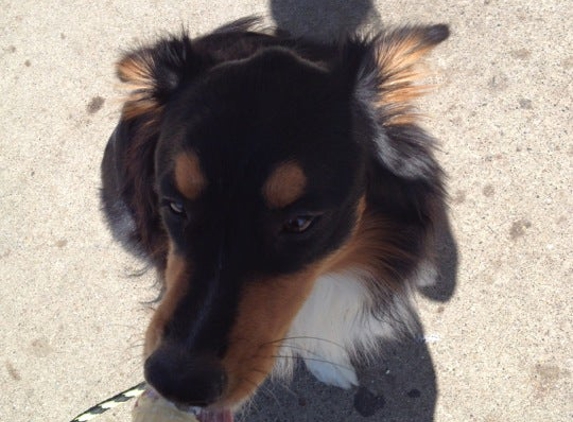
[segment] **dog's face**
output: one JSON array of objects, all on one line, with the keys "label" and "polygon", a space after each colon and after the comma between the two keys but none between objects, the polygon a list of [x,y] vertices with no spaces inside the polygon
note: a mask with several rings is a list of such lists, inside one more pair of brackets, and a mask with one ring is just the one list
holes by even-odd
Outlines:
[{"label": "dog's face", "polygon": [[[323,57],[303,53],[294,46],[268,46],[274,38],[262,34],[255,44],[248,44],[238,32],[223,33],[194,44],[187,39],[167,41],[126,55],[118,65],[120,78],[134,87],[122,114],[131,139],[126,155],[128,176],[135,180],[125,191],[142,239],[150,239],[152,253],[157,253],[165,285],[163,298],[146,332],[146,379],[166,398],[189,406],[209,406],[213,409],[232,409],[251,396],[272,370],[283,339],[287,336],[292,323],[320,276],[359,267],[382,276],[392,273],[384,283],[400,283],[395,274],[413,266],[425,231],[412,229],[424,225],[433,195],[440,191],[438,170],[427,147],[418,141],[426,135],[413,123],[409,100],[419,94],[412,66],[421,55],[448,35],[445,27],[416,27],[369,42],[350,42],[344,47],[324,47]],[[237,46],[223,54],[219,42],[226,39]],[[413,234],[407,238],[396,232],[408,230]]]},{"label": "dog's face", "polygon": [[[169,237],[170,247],[166,272],[166,296],[148,333],[147,354],[163,347],[188,348],[200,364],[202,357],[221,360],[212,364],[225,374],[224,385],[217,385],[205,401],[212,401],[225,392],[225,403],[234,404],[250,394],[271,369],[280,344],[318,275],[329,270],[336,252],[348,239],[360,216],[360,202],[366,185],[363,147],[352,132],[352,114],[349,89],[329,73],[284,51],[269,51],[247,61],[228,64],[183,89],[165,110],[156,158],[157,193],[162,206],[161,214]],[[151,363],[146,367],[153,383],[155,367]]]}]

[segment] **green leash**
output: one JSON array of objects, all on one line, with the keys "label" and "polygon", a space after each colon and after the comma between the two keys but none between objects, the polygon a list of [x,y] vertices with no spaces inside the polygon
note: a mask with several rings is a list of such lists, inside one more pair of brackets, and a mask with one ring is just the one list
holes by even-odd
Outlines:
[{"label": "green leash", "polygon": [[88,421],[121,404],[139,396],[145,391],[146,383],[143,382],[110,398],[92,407],[74,418],[71,422],[83,422]]}]

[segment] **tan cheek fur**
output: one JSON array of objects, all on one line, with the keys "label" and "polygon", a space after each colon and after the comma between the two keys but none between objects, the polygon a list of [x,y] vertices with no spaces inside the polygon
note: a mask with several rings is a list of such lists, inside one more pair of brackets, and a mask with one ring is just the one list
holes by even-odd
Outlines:
[{"label": "tan cheek fur", "polygon": [[311,291],[319,268],[313,267],[291,276],[270,280],[261,280],[251,284],[244,293],[242,297],[237,318],[230,337],[230,349],[222,362],[229,376],[230,381],[224,403],[231,406],[238,404],[251,395],[254,391],[264,380],[273,367],[277,351],[281,344],[280,340],[287,334],[291,322]]},{"label": "tan cheek fur", "polygon": [[165,274],[165,294],[160,304],[154,314],[146,332],[144,350],[144,357],[147,358],[159,346],[164,328],[167,323],[173,314],[177,305],[182,297],[184,297],[188,289],[187,279],[190,269],[188,263],[182,258],[173,252],[173,246],[171,245],[167,261],[167,266]]}]

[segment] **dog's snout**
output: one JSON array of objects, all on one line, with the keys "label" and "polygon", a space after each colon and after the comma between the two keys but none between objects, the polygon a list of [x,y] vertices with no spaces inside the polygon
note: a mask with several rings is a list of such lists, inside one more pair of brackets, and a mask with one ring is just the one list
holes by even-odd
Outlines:
[{"label": "dog's snout", "polygon": [[147,382],[160,394],[165,398],[177,404],[192,406],[207,406],[220,398],[228,381],[224,370],[218,362],[192,354],[175,346],[162,346],[151,354],[146,360],[144,369]]}]

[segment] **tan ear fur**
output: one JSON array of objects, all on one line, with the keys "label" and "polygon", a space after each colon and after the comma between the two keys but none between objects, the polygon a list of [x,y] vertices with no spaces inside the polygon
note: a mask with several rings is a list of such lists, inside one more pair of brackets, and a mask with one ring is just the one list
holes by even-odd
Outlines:
[{"label": "tan ear fur", "polygon": [[162,108],[154,95],[155,86],[156,82],[154,76],[155,65],[153,56],[150,51],[145,50],[141,50],[123,57],[117,64],[116,69],[118,77],[122,83],[122,88],[128,92],[124,101],[123,118],[127,119],[131,119],[152,111],[158,111]]},{"label": "tan ear fur", "polygon": [[376,82],[376,93],[371,104],[378,112],[382,113],[382,122],[384,126],[390,126],[412,124],[419,118],[412,101],[427,92],[432,86],[418,83],[430,73],[422,65],[422,60],[434,47],[448,36],[449,32],[445,24],[428,27],[406,27],[387,33],[381,34],[373,43],[374,78]]}]

